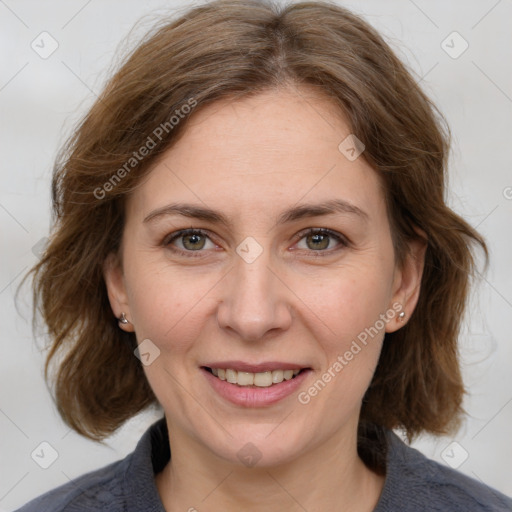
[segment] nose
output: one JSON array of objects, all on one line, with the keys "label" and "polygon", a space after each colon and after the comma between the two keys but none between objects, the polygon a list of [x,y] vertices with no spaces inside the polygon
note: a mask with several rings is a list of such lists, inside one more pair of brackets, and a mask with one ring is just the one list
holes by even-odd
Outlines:
[{"label": "nose", "polygon": [[267,249],[254,261],[250,263],[239,257],[235,257],[234,267],[223,281],[221,299],[217,309],[217,317],[220,327],[234,332],[242,339],[248,341],[257,341],[269,336],[271,332],[275,334],[286,330],[290,327],[292,319],[290,298],[291,292],[281,279],[275,270],[271,269]]}]

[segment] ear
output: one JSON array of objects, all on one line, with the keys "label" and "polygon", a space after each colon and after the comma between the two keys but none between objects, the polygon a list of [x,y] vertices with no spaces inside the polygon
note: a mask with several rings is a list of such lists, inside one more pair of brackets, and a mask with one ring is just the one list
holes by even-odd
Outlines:
[{"label": "ear", "polygon": [[120,328],[128,332],[134,332],[134,327],[131,321],[131,317],[124,279],[123,271],[119,256],[115,253],[110,253],[105,260],[103,264],[103,274],[107,290],[109,301],[114,314],[118,319],[124,312],[129,323],[119,323]]},{"label": "ear", "polygon": [[[403,265],[395,270],[395,276],[393,286],[393,294],[390,306],[397,312],[396,316],[386,324],[386,332],[390,333],[398,330],[404,325],[412,315],[419,298],[427,245],[427,237],[425,233],[418,230],[419,238],[413,240],[408,243],[408,250]],[[403,318],[399,318],[402,311],[404,314]]]}]

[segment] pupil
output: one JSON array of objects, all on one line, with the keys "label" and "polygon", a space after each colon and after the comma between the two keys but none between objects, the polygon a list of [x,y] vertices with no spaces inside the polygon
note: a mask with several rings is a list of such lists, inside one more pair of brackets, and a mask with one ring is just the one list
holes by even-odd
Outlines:
[{"label": "pupil", "polygon": [[188,235],[184,237],[184,246],[188,248],[195,249],[201,249],[204,245],[204,240],[201,240],[201,235],[195,234],[191,234],[193,235]]},{"label": "pupil", "polygon": [[328,235],[322,234],[316,234],[308,236],[310,242],[311,240],[316,249],[323,249],[327,248],[329,243],[329,239]]}]

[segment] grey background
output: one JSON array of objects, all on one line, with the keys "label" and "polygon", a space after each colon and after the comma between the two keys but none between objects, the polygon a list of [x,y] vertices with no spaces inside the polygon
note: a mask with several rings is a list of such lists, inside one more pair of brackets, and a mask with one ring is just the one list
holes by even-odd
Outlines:
[{"label": "grey background", "polygon": [[[136,21],[149,14],[132,34],[131,45],[149,28],[155,16],[171,13],[191,2],[72,0],[26,1],[0,0],[0,120],[1,167],[0,212],[0,314],[1,323],[0,396],[0,511],[11,510],[39,494],[129,453],[148,424],[156,417],[153,411],[135,418],[102,445],[81,438],[66,427],[59,418],[42,377],[43,356],[38,347],[43,339],[32,334],[30,323],[30,297],[26,287],[20,295],[18,312],[12,299],[21,277],[37,259],[37,244],[48,234],[50,218],[49,186],[53,158],[72,127],[93,102],[104,81],[117,49]],[[407,64],[417,73],[418,79],[446,116],[455,137],[450,168],[450,204],[487,238],[491,251],[491,267],[474,292],[471,307],[461,338],[461,352],[465,379],[470,392],[465,404],[469,416],[455,439],[425,437],[413,444],[426,454],[512,496],[512,443],[509,432],[512,419],[512,388],[510,383],[512,308],[512,248],[510,222],[512,215],[511,131],[512,125],[512,45],[509,21],[512,17],[511,0],[460,1],[392,0],[343,1],[380,30]],[[43,60],[30,44],[42,46],[40,33],[46,30],[59,44],[55,52]],[[52,462],[53,449],[57,458],[46,470],[39,466]],[[46,52],[51,46],[51,39],[45,39]]]}]

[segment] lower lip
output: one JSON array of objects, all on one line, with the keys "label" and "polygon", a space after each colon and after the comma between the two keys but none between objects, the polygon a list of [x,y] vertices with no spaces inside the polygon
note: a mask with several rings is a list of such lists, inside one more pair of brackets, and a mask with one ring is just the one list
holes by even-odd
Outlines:
[{"label": "lower lip", "polygon": [[311,370],[307,369],[302,371],[292,379],[284,381],[278,384],[274,384],[269,387],[247,387],[229,383],[220,379],[202,367],[201,369],[203,373],[215,391],[225,399],[236,405],[255,408],[262,407],[274,404],[295,392],[307,377]]}]

